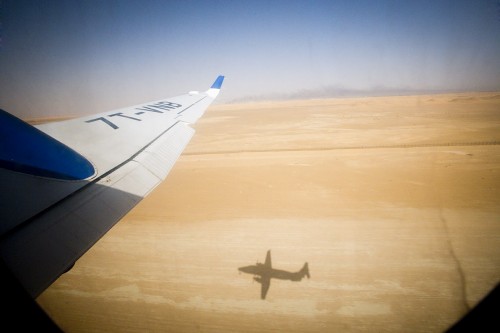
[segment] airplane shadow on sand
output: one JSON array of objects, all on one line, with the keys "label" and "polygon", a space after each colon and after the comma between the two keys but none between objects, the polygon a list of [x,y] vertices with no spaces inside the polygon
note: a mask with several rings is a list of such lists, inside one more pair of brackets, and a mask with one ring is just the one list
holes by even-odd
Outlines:
[{"label": "airplane shadow on sand", "polygon": [[282,270],[275,269],[272,267],[270,249],[267,252],[265,263],[256,263],[256,265],[245,266],[237,269],[241,272],[246,273],[254,275],[254,280],[261,284],[261,299],[265,299],[270,286],[270,283],[272,278],[284,280],[297,281],[301,281],[304,276],[310,277],[308,263],[306,262],[300,270],[296,272],[290,272]]}]

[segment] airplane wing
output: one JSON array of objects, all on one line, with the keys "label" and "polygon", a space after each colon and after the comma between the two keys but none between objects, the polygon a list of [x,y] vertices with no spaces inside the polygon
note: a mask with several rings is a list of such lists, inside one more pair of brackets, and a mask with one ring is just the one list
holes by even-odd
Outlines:
[{"label": "airplane wing", "polygon": [[268,277],[262,277],[260,281],[261,285],[261,299],[265,299],[270,286],[270,283],[271,279],[268,275]]},{"label": "airplane wing", "polygon": [[163,181],[194,134],[194,129],[188,126],[200,118],[219,93],[224,77],[220,75],[206,92],[193,92],[183,95],[81,118],[32,126],[0,109],[0,260],[34,299],[67,270],[115,224],[131,209]]}]

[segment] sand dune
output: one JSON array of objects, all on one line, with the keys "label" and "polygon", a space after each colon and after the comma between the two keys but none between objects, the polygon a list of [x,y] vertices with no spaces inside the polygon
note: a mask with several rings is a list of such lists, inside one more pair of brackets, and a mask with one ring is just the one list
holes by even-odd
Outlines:
[{"label": "sand dune", "polygon": [[[195,126],[197,133],[165,182],[137,206],[37,300],[56,322],[67,332],[275,332],[442,332],[475,306],[500,280],[500,94],[484,93],[316,100],[213,106]],[[238,274],[237,268],[264,260],[267,249],[272,249],[273,265],[284,270],[297,271],[307,260],[312,277],[298,282],[273,280],[266,301],[260,300],[260,287],[248,274]]]}]

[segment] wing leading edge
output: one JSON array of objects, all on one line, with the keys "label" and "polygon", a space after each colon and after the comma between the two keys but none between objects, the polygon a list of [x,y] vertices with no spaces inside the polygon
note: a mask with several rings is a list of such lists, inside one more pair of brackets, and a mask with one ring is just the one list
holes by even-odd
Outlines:
[{"label": "wing leading edge", "polygon": [[[81,118],[47,124],[31,128],[8,115],[3,115],[26,130],[23,145],[30,145],[33,138],[44,137],[51,149],[63,151],[66,155],[55,154],[49,162],[36,159],[43,157],[44,144],[40,149],[42,154],[34,154],[27,149],[28,153],[18,159],[9,146],[12,142],[1,138],[0,149],[0,182],[2,186],[0,193],[0,255],[5,264],[30,295],[35,298],[49,286],[131,209],[163,181],[194,134],[194,129],[189,126],[200,118],[219,93],[224,77],[220,75],[207,91],[200,93],[192,93]],[[86,166],[84,176],[68,178],[64,172],[46,173],[43,168],[58,165],[57,159],[67,163],[67,156],[77,156],[77,162]],[[9,127],[0,114],[0,126]],[[30,163],[39,169],[28,168]]]}]

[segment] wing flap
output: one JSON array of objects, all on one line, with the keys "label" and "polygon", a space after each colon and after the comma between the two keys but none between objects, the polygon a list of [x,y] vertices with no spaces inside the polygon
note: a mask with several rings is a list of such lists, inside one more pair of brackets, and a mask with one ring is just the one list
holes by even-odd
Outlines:
[{"label": "wing flap", "polygon": [[[184,148],[190,140],[194,134],[194,130],[183,123],[178,123],[169,133],[155,142],[150,146],[144,150],[145,151],[134,159],[141,164],[160,179],[164,179],[165,178]],[[180,147],[182,150],[178,149]]]}]

